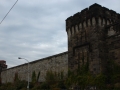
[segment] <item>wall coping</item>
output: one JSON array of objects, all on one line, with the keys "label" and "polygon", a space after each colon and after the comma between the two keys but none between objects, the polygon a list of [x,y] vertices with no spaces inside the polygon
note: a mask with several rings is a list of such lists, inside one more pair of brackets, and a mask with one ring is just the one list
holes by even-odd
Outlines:
[{"label": "wall coping", "polygon": [[[60,56],[66,54],[68,54],[68,51],[65,51],[67,52],[63,52],[58,54],[53,55],[43,58],[29,62],[29,64],[31,64],[41,61],[46,60],[51,58]],[[28,64],[26,63],[24,64],[23,64],[9,68],[8,68],[2,71],[6,71],[14,68],[20,67]]]}]

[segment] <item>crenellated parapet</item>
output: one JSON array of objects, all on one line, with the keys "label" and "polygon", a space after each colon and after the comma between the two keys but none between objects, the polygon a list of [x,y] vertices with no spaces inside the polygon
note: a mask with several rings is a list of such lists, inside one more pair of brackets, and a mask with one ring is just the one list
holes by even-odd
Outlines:
[{"label": "crenellated parapet", "polygon": [[117,42],[120,42],[120,14],[119,14],[114,11],[101,6],[95,3],[88,8],[86,8],[80,12],[77,13],[70,17],[66,19],[66,29],[68,36],[68,66],[70,69],[70,70],[74,71],[76,70],[83,65],[89,63],[89,70],[92,74],[96,75],[102,72],[104,73],[108,70],[106,68],[108,60],[113,59],[111,60],[116,60],[116,63],[120,63],[120,43]]},{"label": "crenellated parapet", "polygon": [[70,36],[75,34],[75,32],[77,32],[82,29],[87,27],[96,26],[100,26],[104,27],[103,26],[112,24],[119,20],[120,20],[120,14],[119,14],[112,10],[106,9],[108,8],[103,7],[100,5],[95,3],[95,4],[92,5],[88,8],[86,8],[80,12],[77,13],[72,16],[70,16],[70,17],[66,19],[66,30],[68,34],[68,37],[70,37]]}]

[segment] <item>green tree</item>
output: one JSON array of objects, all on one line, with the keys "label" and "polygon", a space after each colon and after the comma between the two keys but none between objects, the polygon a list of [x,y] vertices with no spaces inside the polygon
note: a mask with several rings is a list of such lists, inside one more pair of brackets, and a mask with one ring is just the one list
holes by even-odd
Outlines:
[{"label": "green tree", "polygon": [[101,90],[106,88],[106,76],[103,74],[99,74],[94,78],[94,82],[95,86],[96,86]]},{"label": "green tree", "polygon": [[37,83],[39,81],[40,73],[40,72],[39,70],[37,77]]},{"label": "green tree", "polygon": [[67,88],[68,89],[73,86],[74,86],[76,81],[76,77],[74,73],[69,69],[68,68],[68,73],[67,77],[65,81],[65,84]]},{"label": "green tree", "polygon": [[32,83],[35,83],[36,81],[36,75],[35,71],[33,71],[32,76]]},{"label": "green tree", "polygon": [[16,72],[14,78],[14,83],[15,83],[20,81],[18,76],[18,72]]},{"label": "green tree", "polygon": [[47,83],[51,84],[55,83],[56,80],[54,79],[56,78],[53,72],[50,70],[51,71],[47,71],[46,74],[45,79]]}]

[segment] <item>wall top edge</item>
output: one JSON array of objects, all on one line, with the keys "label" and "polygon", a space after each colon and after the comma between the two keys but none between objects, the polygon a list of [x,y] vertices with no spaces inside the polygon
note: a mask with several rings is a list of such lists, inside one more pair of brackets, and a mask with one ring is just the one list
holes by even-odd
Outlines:
[{"label": "wall top edge", "polygon": [[[64,52],[57,54],[46,57],[41,59],[35,60],[31,62],[29,62],[29,64],[31,64],[41,61],[46,60],[51,58],[60,56],[66,54],[68,54],[68,51],[67,51],[65,52]],[[23,64],[16,66],[3,70],[4,71],[8,70],[19,67],[23,66],[28,64],[28,63],[24,63],[26,64]]]}]

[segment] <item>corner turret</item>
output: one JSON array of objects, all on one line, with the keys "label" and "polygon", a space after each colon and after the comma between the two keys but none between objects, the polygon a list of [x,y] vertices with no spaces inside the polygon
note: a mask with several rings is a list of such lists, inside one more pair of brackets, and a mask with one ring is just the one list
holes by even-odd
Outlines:
[{"label": "corner turret", "polygon": [[[99,72],[103,72],[107,71],[105,69],[107,61],[109,56],[108,52],[110,51],[108,41],[109,43],[111,39],[108,40],[108,39],[111,35],[113,36],[117,35],[116,32],[119,31],[120,32],[118,28],[120,28],[118,24],[116,27],[114,24],[119,22],[120,20],[120,14],[119,14],[112,10],[110,10],[100,5],[95,3],[88,8],[83,9],[82,11],[75,14],[66,19],[66,29],[68,36],[68,62],[69,69],[73,70],[74,72],[80,66],[81,68],[81,66],[86,64],[89,63],[89,69],[91,73],[96,74],[101,73]],[[109,27],[109,29],[106,29],[106,27]],[[120,46],[120,45],[117,45],[117,47]],[[110,26],[114,25],[113,27]],[[118,39],[117,37],[116,40]],[[119,57],[118,55],[117,58]],[[120,61],[119,59],[118,61]]]},{"label": "corner turret", "polygon": [[[103,7],[100,5],[95,3],[95,4],[92,5],[88,8],[83,9],[82,11],[77,13],[72,16],[70,16],[70,17],[66,19],[66,30],[69,35],[67,36],[73,35],[74,32],[77,32],[76,27],[76,25],[78,29],[90,26],[97,25],[102,26],[111,24],[115,23],[119,18],[120,20],[120,14],[119,14],[112,10],[106,9],[108,8]],[[74,30],[73,32],[72,28],[73,26]]]}]

